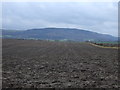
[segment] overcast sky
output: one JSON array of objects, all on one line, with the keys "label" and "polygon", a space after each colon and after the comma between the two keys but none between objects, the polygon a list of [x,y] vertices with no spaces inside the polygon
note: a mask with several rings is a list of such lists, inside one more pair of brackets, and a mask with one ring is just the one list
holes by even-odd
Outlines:
[{"label": "overcast sky", "polygon": [[110,34],[114,36],[117,36],[118,34],[118,3],[116,2],[93,2],[52,2],[15,2],[5,2],[3,3],[2,4],[2,28],[4,29],[27,30],[25,29],[40,28],[53,27],[57,27],[61,28],[62,27],[69,28],[73,28],[84,29],[92,31],[106,34]]}]

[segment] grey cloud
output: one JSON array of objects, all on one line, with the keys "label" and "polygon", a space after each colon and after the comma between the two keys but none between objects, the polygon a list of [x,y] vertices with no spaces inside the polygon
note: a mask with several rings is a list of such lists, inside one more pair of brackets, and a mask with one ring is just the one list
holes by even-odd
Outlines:
[{"label": "grey cloud", "polygon": [[2,25],[3,23],[3,28],[10,29],[26,29],[33,28],[50,27],[68,27],[81,28],[91,30],[97,32],[103,33],[107,33],[116,36],[117,34],[117,25],[116,25],[118,17],[117,19],[117,15],[118,13],[117,10],[117,3],[104,3],[106,2],[100,3],[96,3],[92,2],[82,3],[64,2],[60,3],[56,2],[49,2],[29,3],[22,2],[20,3],[3,3],[3,20]]}]

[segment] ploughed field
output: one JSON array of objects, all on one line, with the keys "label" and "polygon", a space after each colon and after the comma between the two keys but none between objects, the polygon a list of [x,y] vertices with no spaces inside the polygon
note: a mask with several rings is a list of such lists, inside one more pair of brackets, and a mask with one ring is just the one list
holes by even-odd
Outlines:
[{"label": "ploughed field", "polygon": [[2,76],[3,74],[2,79],[3,79],[2,84],[3,88],[55,88],[64,87],[81,88],[117,88],[119,87],[118,82],[118,51],[117,49],[103,48],[96,47],[91,45],[87,43],[65,42],[55,42],[36,40],[27,40],[3,39],[3,43],[2,50],[3,48],[2,57],[2,71],[3,69]]}]

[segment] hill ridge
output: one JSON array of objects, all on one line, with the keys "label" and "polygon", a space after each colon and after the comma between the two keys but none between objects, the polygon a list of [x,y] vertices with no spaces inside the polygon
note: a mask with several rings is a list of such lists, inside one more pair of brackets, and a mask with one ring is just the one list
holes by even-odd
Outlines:
[{"label": "hill ridge", "polygon": [[80,41],[85,41],[89,40],[94,41],[116,41],[117,39],[118,38],[111,35],[98,33],[96,32],[94,32],[87,30],[72,28],[33,28],[35,29],[30,29],[23,31],[15,31],[14,33],[14,30],[3,30],[3,38],[12,38],[29,39],[31,38],[36,39],[51,40],[62,40],[67,39],[65,40]]}]

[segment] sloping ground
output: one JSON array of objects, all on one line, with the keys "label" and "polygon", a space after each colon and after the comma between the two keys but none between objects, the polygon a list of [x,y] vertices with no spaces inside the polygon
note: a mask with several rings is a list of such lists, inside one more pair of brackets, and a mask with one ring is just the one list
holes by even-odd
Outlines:
[{"label": "sloping ground", "polygon": [[115,49],[101,48],[90,45],[86,43],[82,43],[62,42],[51,42],[45,41],[25,40],[17,40],[3,39],[3,62],[2,60],[3,68],[3,88],[21,88],[42,88],[53,87],[57,88],[61,87],[86,88],[117,88],[119,87],[118,82],[118,54],[117,49]]},{"label": "sloping ground", "polygon": [[116,41],[119,39],[116,37],[114,37],[110,35],[97,33],[95,32],[87,31],[87,30],[67,28],[42,28],[38,29],[31,29],[23,31],[21,30],[3,30],[2,33],[3,38],[13,38],[17,39],[15,38],[24,39],[38,39],[42,40],[40,39],[45,40],[63,40],[78,41],[89,41],[87,40],[94,41]]}]

